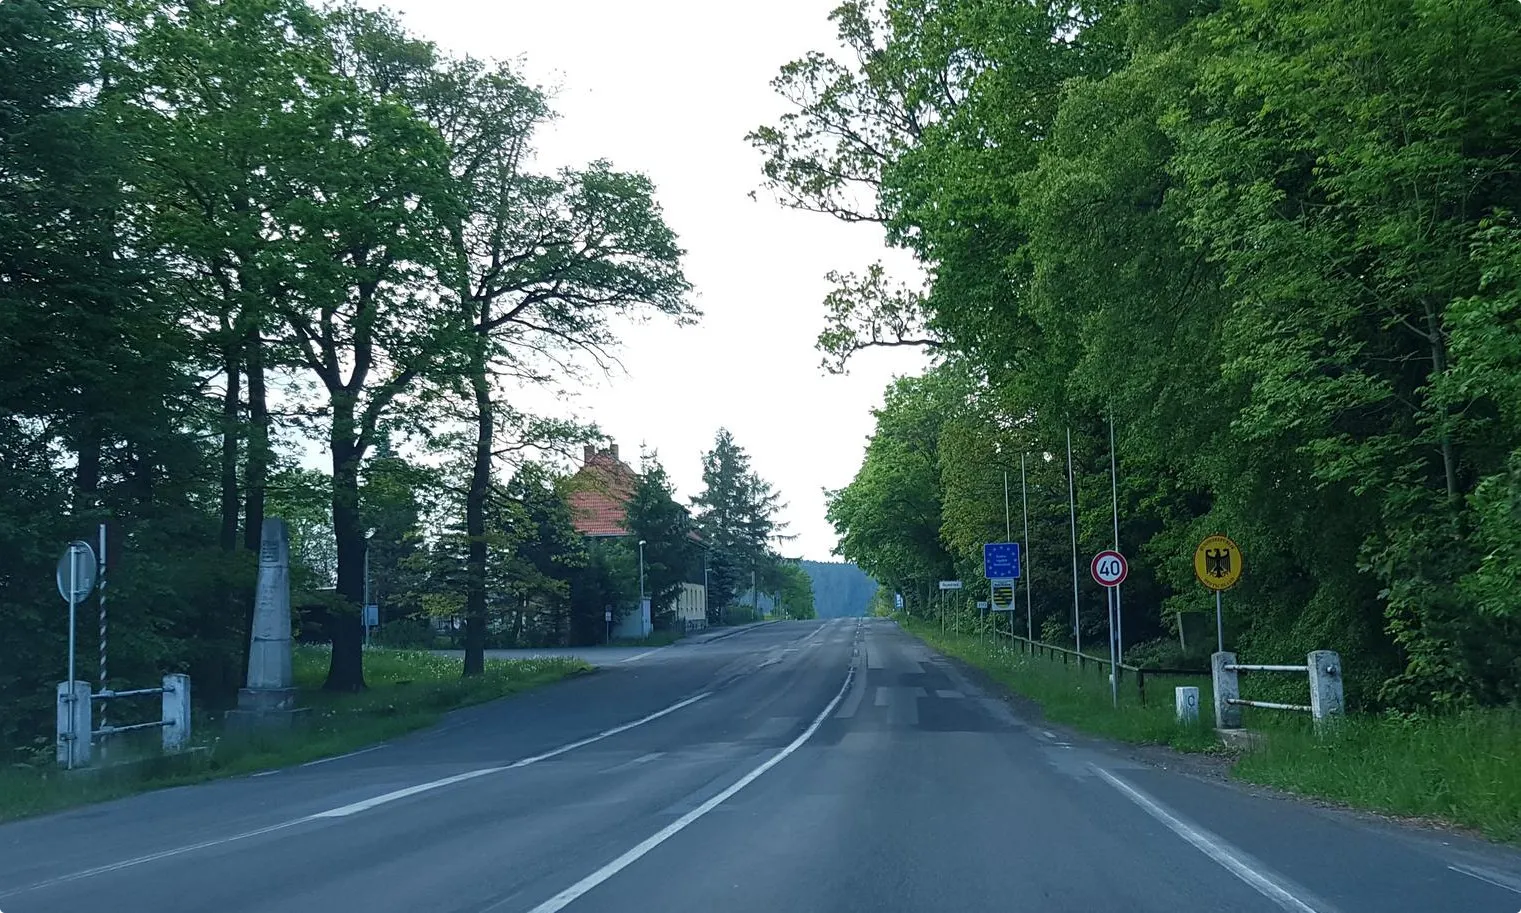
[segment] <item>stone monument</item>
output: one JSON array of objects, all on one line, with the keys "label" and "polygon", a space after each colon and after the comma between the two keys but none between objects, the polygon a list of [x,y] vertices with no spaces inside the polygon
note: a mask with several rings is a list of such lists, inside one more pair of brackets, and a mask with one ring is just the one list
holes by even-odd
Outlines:
[{"label": "stone monument", "polygon": [[239,723],[288,725],[296,713],[296,690],[293,686],[289,567],[289,536],[286,523],[280,518],[266,518],[262,525],[258,573],[246,687],[239,690],[238,708],[229,713],[229,722]]}]

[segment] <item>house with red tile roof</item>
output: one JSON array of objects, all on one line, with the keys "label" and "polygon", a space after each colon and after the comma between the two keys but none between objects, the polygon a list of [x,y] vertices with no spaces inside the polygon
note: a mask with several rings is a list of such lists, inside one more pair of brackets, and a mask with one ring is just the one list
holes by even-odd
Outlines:
[{"label": "house with red tile roof", "polygon": [[[629,536],[626,508],[636,491],[639,480],[636,471],[620,459],[618,445],[611,441],[605,450],[587,444],[583,451],[583,465],[570,479],[568,500],[575,529],[587,538],[621,538]],[[678,624],[689,630],[707,626],[707,593],[705,584],[688,581],[672,602]],[[651,633],[650,611],[646,608],[623,618],[613,633],[620,637],[641,637]]]}]

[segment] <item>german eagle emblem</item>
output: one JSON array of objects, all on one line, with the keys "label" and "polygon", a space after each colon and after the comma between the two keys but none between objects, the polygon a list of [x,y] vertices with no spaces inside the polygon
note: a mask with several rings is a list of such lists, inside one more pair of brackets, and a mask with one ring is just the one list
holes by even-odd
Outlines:
[{"label": "german eagle emblem", "polygon": [[1229,548],[1220,548],[1218,549],[1208,549],[1204,552],[1206,573],[1215,578],[1225,578],[1231,574],[1231,556]]}]

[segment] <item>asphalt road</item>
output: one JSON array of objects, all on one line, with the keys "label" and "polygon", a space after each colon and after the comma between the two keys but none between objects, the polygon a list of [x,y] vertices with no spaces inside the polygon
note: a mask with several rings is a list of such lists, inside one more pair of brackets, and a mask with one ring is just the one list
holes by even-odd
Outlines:
[{"label": "asphalt road", "polygon": [[1068,737],[1023,720],[888,621],[847,620],[774,624],[704,643],[683,643],[609,664],[596,674],[453,715],[440,727],[352,756],[269,774],[156,793],[0,827],[0,908],[9,913],[48,911],[514,913],[965,911],[1230,911],[1314,913],[1512,913],[1521,907],[1521,855],[1482,843],[1274,798],[1141,763],[1126,750]]}]

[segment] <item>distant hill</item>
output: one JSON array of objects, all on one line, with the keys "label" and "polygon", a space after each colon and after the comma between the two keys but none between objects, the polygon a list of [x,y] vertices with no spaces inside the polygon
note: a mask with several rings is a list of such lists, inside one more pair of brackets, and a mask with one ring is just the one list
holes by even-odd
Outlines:
[{"label": "distant hill", "polygon": [[878,584],[852,563],[802,560],[798,564],[811,576],[816,612],[819,618],[853,617],[867,615],[870,601],[878,589]]}]

